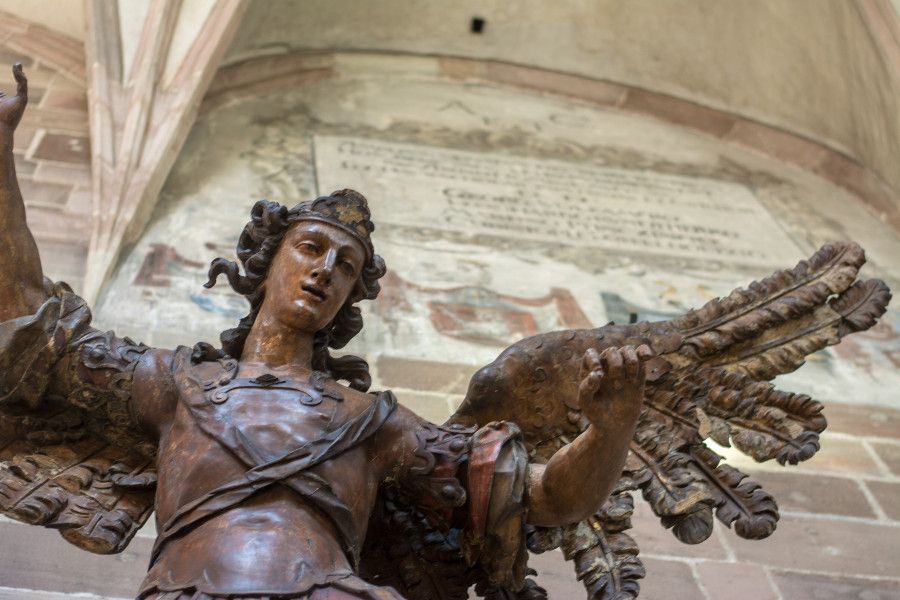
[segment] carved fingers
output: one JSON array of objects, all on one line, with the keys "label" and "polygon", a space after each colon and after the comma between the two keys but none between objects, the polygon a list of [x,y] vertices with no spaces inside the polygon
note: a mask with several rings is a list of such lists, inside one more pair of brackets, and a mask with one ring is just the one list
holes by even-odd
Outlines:
[{"label": "carved fingers", "polygon": [[604,370],[601,362],[600,355],[596,349],[590,348],[585,352],[582,364],[582,380],[579,387],[579,397],[581,406],[583,406],[584,402],[594,396],[598,390],[604,374]]},{"label": "carved fingers", "polygon": [[14,78],[17,83],[17,96],[27,101],[27,79],[24,73],[23,68],[21,63],[16,63],[13,67],[13,74]]},{"label": "carved fingers", "polygon": [[596,349],[590,349],[585,352],[582,367],[582,379],[579,389],[579,403],[583,412],[592,422],[603,417],[615,405],[622,405],[630,411],[638,411],[642,401],[645,372],[645,363],[655,355],[647,345],[608,348],[599,353]]},{"label": "carved fingers", "polygon": [[0,122],[10,128],[15,129],[22,117],[27,101],[28,84],[21,63],[18,63],[13,66],[13,74],[14,78],[17,83],[17,91],[15,96],[10,96],[0,93]]}]

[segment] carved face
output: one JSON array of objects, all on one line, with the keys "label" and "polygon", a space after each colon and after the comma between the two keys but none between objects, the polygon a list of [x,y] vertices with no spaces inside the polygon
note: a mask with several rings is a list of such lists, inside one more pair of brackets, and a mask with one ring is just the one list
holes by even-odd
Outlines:
[{"label": "carved face", "polygon": [[361,274],[365,259],[365,252],[361,243],[343,229],[319,221],[301,221],[291,227],[285,235],[269,270],[265,283],[265,299],[261,310],[282,324],[291,328],[309,332],[319,331],[332,321],[351,294]]}]

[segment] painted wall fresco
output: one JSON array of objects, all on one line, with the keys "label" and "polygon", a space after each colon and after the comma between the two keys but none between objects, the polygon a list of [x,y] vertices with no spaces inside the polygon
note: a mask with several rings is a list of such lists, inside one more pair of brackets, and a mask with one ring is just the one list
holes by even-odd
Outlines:
[{"label": "painted wall fresco", "polygon": [[[290,205],[340,187],[356,187],[369,197],[377,227],[373,240],[389,266],[382,296],[364,309],[366,329],[346,350],[363,355],[374,365],[376,385],[397,385],[392,373],[399,367],[421,374],[421,385],[403,378],[402,387],[458,401],[459,385],[445,386],[434,365],[445,365],[453,380],[487,362],[511,341],[543,330],[672,317],[779,267],[788,267],[829,239],[858,239],[870,253],[869,274],[900,284],[900,239],[845,192],[803,171],[687,130],[562,99],[481,85],[465,85],[427,77],[365,73],[351,69],[335,80],[222,106],[204,115],[192,133],[149,228],[119,268],[97,308],[100,324],[161,347],[213,340],[246,312],[246,302],[221,287],[203,290],[206,267],[215,256],[233,256],[233,246],[254,200],[264,197]],[[877,329],[817,355],[802,372],[786,377],[783,386],[801,388],[829,401],[895,403],[900,385],[900,318],[894,310]]]},{"label": "painted wall fresco", "polygon": [[778,257],[800,252],[747,187],[708,178],[666,174],[647,170],[592,166],[557,160],[506,156],[345,137],[318,136],[314,137],[317,181],[320,194],[344,186],[367,190],[376,200],[384,221],[393,225],[431,228],[592,249],[704,259],[726,258],[733,263],[777,267]]}]

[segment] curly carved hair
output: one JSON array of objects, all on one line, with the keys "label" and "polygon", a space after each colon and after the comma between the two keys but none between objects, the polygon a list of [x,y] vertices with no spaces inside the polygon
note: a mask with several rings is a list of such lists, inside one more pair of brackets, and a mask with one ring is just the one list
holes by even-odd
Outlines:
[{"label": "curly carved hair", "polygon": [[[243,276],[237,263],[223,258],[213,259],[209,271],[209,280],[204,286],[210,288],[215,284],[218,276],[224,274],[233,290],[246,297],[250,304],[250,311],[234,328],[224,331],[220,336],[223,354],[237,358],[241,355],[244,345],[265,298],[263,283],[287,229],[310,213],[310,206],[325,201],[345,199],[366,202],[360,193],[350,190],[340,190],[313,202],[300,204],[290,209],[277,203],[263,200],[256,203],[251,210],[251,220],[245,227],[237,244],[237,256],[244,268]],[[375,299],[380,291],[378,280],[385,274],[386,268],[382,258],[371,251],[354,289],[331,323],[315,334],[312,367],[334,379],[347,381],[351,388],[366,392],[372,383],[366,360],[350,355],[335,357],[330,354],[329,348],[341,349],[363,328],[362,313],[355,303],[364,299]],[[211,348],[200,348],[200,354],[208,355]]]}]

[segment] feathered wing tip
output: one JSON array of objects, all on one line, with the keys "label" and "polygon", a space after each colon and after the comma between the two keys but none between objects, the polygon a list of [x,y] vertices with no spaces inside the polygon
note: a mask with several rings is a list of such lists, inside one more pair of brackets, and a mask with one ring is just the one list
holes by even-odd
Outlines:
[{"label": "feathered wing tip", "polygon": [[876,279],[865,281],[858,281],[839,294],[818,306],[810,313],[766,330],[755,337],[734,346],[719,356],[706,361],[706,365],[723,367],[729,370],[743,373],[757,380],[770,380],[776,376],[791,372],[803,365],[807,356],[830,345],[838,343],[843,337],[872,327],[885,312],[891,297],[890,291],[885,283]]},{"label": "feathered wing tip", "polygon": [[822,404],[803,394],[779,391],[767,380],[800,367],[808,354],[838,342],[843,336],[870,328],[885,311],[891,296],[888,287],[880,280],[854,281],[865,259],[862,249],[853,243],[826,244],[808,260],[721,298],[668,323],[683,336],[682,344],[664,354],[672,368],[646,386],[644,413],[638,425],[622,481],[634,481],[661,522],[686,544],[704,541],[712,532],[712,514],[744,538],[758,539],[772,534],[779,518],[775,500],[742,472],[721,462],[721,458],[702,442],[706,439],[734,447],[758,461],[776,460],[781,464],[796,464],[812,457],[819,450],[819,435],[826,427]]},{"label": "feathered wing tip", "polygon": [[537,554],[561,548],[566,559],[573,562],[577,579],[583,583],[591,600],[632,600],[638,596],[640,586],[638,580],[645,576],[645,570],[638,556],[637,544],[625,531],[631,528],[631,519],[634,509],[633,499],[629,492],[634,487],[620,482],[598,513],[586,520],[563,528],[536,528],[528,535],[528,546],[530,551]]},{"label": "feathered wing tip", "polygon": [[669,323],[684,337],[681,347],[665,356],[677,369],[694,371],[700,367],[720,367],[745,374],[756,380],[770,380],[779,375],[794,371],[804,363],[806,356],[840,341],[843,336],[870,328],[884,312],[891,297],[889,288],[881,280],[854,281],[865,260],[865,253],[856,243],[829,243],[792,269],[778,272],[743,289],[736,289],[725,299],[716,299]]},{"label": "feathered wing tip", "polygon": [[[7,516],[25,523],[57,529],[66,540],[82,549],[99,554],[110,554],[122,551],[149,517],[153,506],[153,496],[156,479],[154,463],[145,456],[127,453],[84,435],[81,417],[74,410],[68,409],[44,419],[29,417],[19,418],[18,428],[30,430],[28,436],[1,449],[0,457],[0,510]],[[0,430],[7,417],[0,413]]]},{"label": "feathered wing tip", "polygon": [[[476,583],[474,590],[477,596],[486,600],[550,600],[546,590],[538,585],[533,579],[527,578],[524,583],[523,588],[517,592],[515,592],[492,586],[483,582]],[[534,570],[529,570],[529,574],[536,574]]]},{"label": "feathered wing tip", "polygon": [[779,271],[768,277],[745,288],[736,289],[727,297],[710,301],[704,306],[670,322],[672,326],[684,336],[684,342],[673,359],[676,365],[684,365],[702,363],[712,360],[720,361],[734,354],[741,354],[742,344],[787,323],[794,322],[810,315],[825,304],[831,296],[842,293],[850,287],[865,259],[864,251],[855,243],[830,243],[822,247],[807,260],[802,261],[793,269]]},{"label": "feathered wing tip", "polygon": [[865,281],[858,281],[838,297],[832,299],[829,303],[830,308],[841,317],[838,334],[841,338],[852,333],[866,330],[874,326],[879,318],[884,315],[892,296],[889,288],[883,281],[876,279],[872,279]]}]

